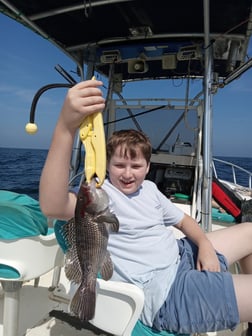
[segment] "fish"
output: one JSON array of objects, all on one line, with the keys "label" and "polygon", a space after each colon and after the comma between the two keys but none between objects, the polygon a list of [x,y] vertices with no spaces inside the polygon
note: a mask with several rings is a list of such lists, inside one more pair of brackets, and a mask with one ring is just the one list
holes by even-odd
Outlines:
[{"label": "fish", "polygon": [[95,313],[96,295],[96,278],[100,275],[102,279],[108,280],[112,277],[113,271],[113,263],[107,248],[109,232],[118,232],[119,228],[119,222],[115,214],[112,213],[109,208],[109,198],[104,189],[96,187],[96,180],[93,178],[90,183],[82,182],[77,196],[77,200],[74,217],[67,222],[62,228],[62,234],[67,247],[65,258],[65,274],[68,279],[78,285],[78,287],[70,303],[70,312],[76,316],[82,321],[87,321],[93,319]]}]

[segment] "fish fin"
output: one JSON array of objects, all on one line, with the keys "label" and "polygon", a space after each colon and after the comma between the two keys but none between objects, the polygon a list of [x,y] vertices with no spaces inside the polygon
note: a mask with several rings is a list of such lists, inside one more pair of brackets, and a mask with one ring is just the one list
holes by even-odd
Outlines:
[{"label": "fish fin", "polygon": [[107,250],[105,257],[101,266],[101,270],[100,272],[102,279],[107,280],[108,280],[112,277],[113,271],[113,264],[109,253]]},{"label": "fish fin", "polygon": [[116,216],[116,215],[113,214],[112,217],[113,215],[113,221],[112,221],[108,223],[109,225],[109,230],[114,232],[118,232],[119,230],[119,221]]},{"label": "fish fin", "polygon": [[61,226],[60,230],[59,231],[60,237],[64,244],[65,248],[65,273],[68,280],[71,280],[76,283],[80,283],[81,282],[82,274],[81,268],[75,245],[76,239],[75,227],[75,223],[74,218],[73,218],[68,221],[68,222]]},{"label": "fish fin", "polygon": [[74,296],[72,300],[70,305],[70,309],[71,311],[74,315],[79,317],[81,321],[86,321],[90,320],[94,317],[96,300],[96,278],[94,277],[95,278],[91,281],[86,282],[86,281],[81,283]]},{"label": "fish fin", "polygon": [[119,222],[116,216],[117,215],[111,214],[107,215],[100,215],[98,221],[99,222],[103,222],[107,224],[108,230],[115,232],[118,232],[119,228]]},{"label": "fish fin", "polygon": [[77,252],[76,247],[75,248],[74,245],[67,251],[65,258],[65,274],[68,280],[72,280],[73,281],[76,283],[81,283],[82,279],[82,271]]},{"label": "fish fin", "polygon": [[59,230],[59,235],[61,240],[62,240],[65,247],[66,251],[70,249],[73,244],[75,240],[75,228],[74,230],[75,223],[74,218],[73,218],[68,221],[68,222],[61,226],[61,227]]}]

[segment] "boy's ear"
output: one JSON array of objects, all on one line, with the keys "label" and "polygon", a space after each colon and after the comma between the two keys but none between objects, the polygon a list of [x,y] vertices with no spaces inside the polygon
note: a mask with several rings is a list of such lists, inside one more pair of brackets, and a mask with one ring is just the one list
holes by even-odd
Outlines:
[{"label": "boy's ear", "polygon": [[147,175],[150,169],[150,161],[147,166],[146,173]]},{"label": "boy's ear", "polygon": [[109,175],[109,163],[107,159],[106,161],[106,177],[110,176]]}]

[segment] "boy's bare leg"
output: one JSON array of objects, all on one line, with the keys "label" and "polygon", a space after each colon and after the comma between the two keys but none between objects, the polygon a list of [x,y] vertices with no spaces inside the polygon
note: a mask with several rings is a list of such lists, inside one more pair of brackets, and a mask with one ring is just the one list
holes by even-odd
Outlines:
[{"label": "boy's bare leg", "polygon": [[234,274],[233,277],[235,290],[241,322],[252,321],[252,223],[241,223],[224,229],[213,231],[207,234],[208,237],[217,251],[223,254],[227,259],[230,265],[236,261],[240,261],[241,270],[243,274]]},{"label": "boy's bare leg", "polygon": [[226,257],[228,262],[230,265],[237,261],[240,261],[241,268],[243,273],[248,274],[252,274],[252,223],[247,222],[235,225],[223,229],[217,230],[207,233],[208,238],[212,243],[215,249]]}]

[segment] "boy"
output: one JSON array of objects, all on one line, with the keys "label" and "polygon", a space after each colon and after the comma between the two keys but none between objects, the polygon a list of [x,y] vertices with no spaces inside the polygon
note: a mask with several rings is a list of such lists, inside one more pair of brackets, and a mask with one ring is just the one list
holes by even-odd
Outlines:
[{"label": "boy", "polygon": [[[166,198],[153,183],[144,179],[149,170],[151,153],[151,145],[146,135],[134,130],[122,130],[114,134],[109,140],[107,146],[107,169],[110,177],[102,185],[109,195],[111,209],[119,219],[120,227],[116,235],[110,234],[108,247],[114,264],[113,280],[132,282],[143,289],[145,294],[145,303],[141,318],[142,322],[159,330],[167,330],[179,333],[203,332],[226,329],[234,329],[239,322],[252,321],[252,223],[246,223],[205,234],[195,220],[185,214]],[[75,133],[85,116],[104,109],[104,102],[99,87],[102,83],[98,81],[86,81],[78,84],[69,90],[56,126],[48,156],[42,173],[40,185],[40,202],[43,212],[48,216],[67,220],[74,216],[76,201],[76,195],[68,191],[68,170]],[[228,272],[228,265],[239,260],[244,274],[234,275]],[[185,234],[186,239],[176,240],[170,226],[174,226]]]}]

